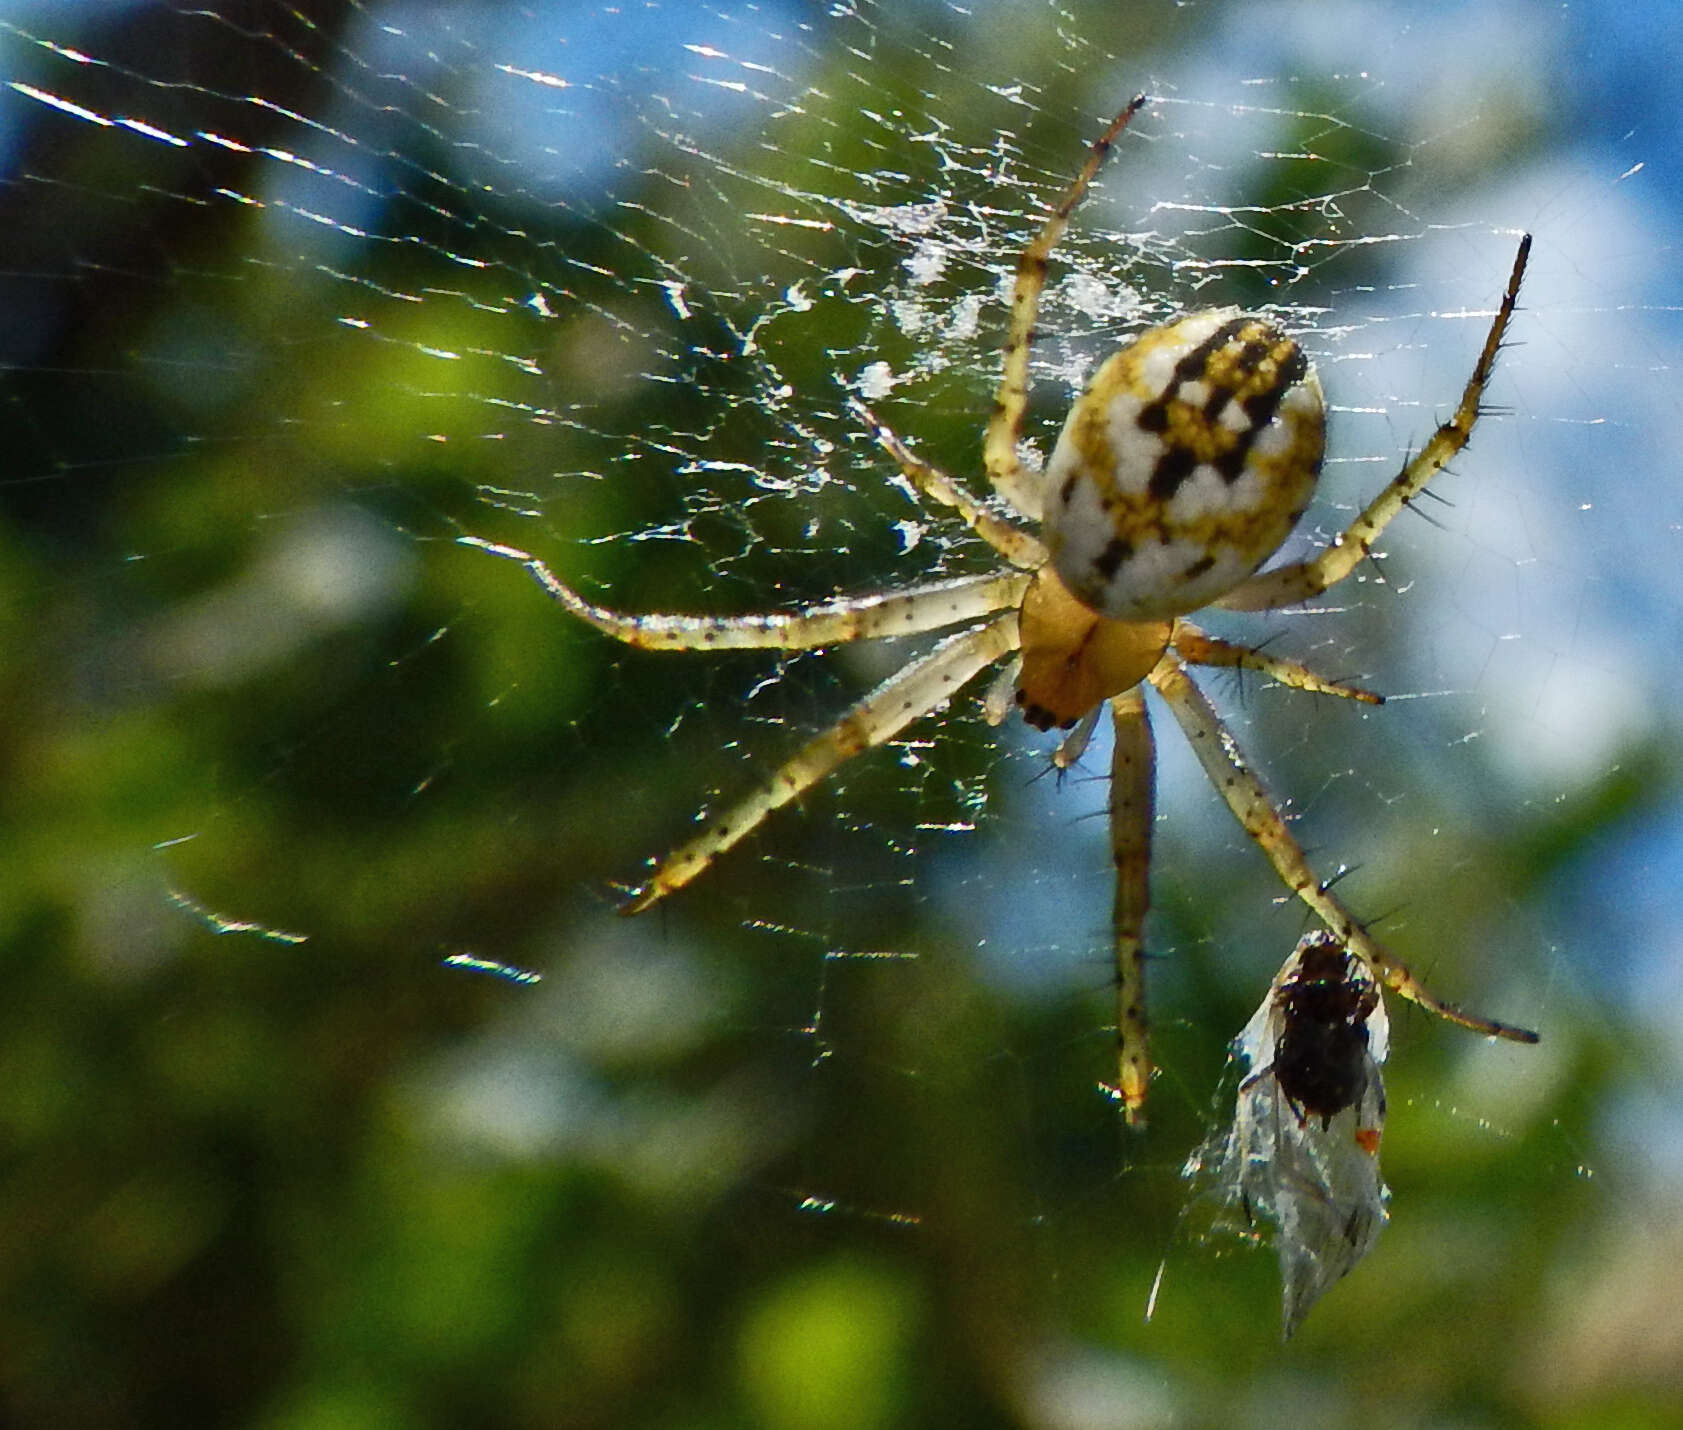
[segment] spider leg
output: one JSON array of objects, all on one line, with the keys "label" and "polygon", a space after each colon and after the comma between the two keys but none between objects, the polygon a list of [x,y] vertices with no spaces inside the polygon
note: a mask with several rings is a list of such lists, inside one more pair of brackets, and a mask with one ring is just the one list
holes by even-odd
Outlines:
[{"label": "spider leg", "polygon": [[953,478],[916,456],[861,400],[850,399],[851,406],[874,440],[894,459],[904,475],[917,491],[956,512],[971,530],[988,542],[1004,559],[1023,570],[1034,571],[1048,560],[1047,550],[1037,538],[992,514],[973,499]]},{"label": "spider leg", "polygon": [[1532,243],[1529,233],[1521,239],[1506,290],[1488,332],[1480,354],[1453,416],[1439,427],[1421,449],[1343,532],[1311,559],[1254,575],[1215,602],[1218,607],[1237,610],[1266,610],[1307,600],[1345,578],[1368,553],[1386,526],[1467,443],[1481,412],[1482,399],[1514,311]]},{"label": "spider leg", "polygon": [[1037,520],[1041,512],[1040,494],[1034,483],[1024,477],[1016,452],[1027,404],[1029,352],[1050,254],[1114,141],[1147,100],[1143,94],[1135,97],[1113,120],[1093,146],[1077,178],[1019,259],[1011,303],[1011,313],[1004,349],[1003,373],[984,443],[984,467],[994,488],[1026,518]]},{"label": "spider leg", "polygon": [[1021,670],[1020,654],[1001,667],[995,679],[990,682],[983,701],[983,717],[989,725],[997,727],[1003,723],[1016,708],[1015,697]]},{"label": "spider leg", "polygon": [[458,542],[522,564],[551,598],[572,614],[627,645],[650,650],[707,650],[729,648],[811,649],[854,641],[923,633],[982,618],[1019,605],[1029,582],[1028,575],[996,572],[909,587],[890,594],[843,598],[785,612],[710,617],[662,614],[626,614],[595,605],[561,582],[541,559],[519,549],[464,535]]},{"label": "spider leg", "polygon": [[1061,776],[1079,761],[1088,747],[1102,713],[1103,705],[1095,707],[1079,720],[1055,749],[1051,757],[1052,766]]},{"label": "spider leg", "polygon": [[812,739],[757,789],[724,812],[709,819],[699,834],[659,862],[650,878],[620,909],[625,914],[639,913],[700,875],[712,862],[759,826],[772,812],[796,799],[853,756],[887,741],[913,721],[939,708],[975,675],[1018,646],[1017,612],[1011,609],[982,625],[950,635],[866,696],[829,729]]},{"label": "spider leg", "polygon": [[1169,655],[1148,676],[1180,724],[1198,760],[1243,829],[1262,850],[1285,885],[1302,900],[1335,937],[1366,960],[1389,988],[1446,1020],[1484,1035],[1531,1043],[1539,1041],[1535,1032],[1466,1012],[1433,996],[1403,963],[1379,944],[1312,872],[1301,846],[1209,702],[1176,659]]},{"label": "spider leg", "polygon": [[1110,698],[1114,735],[1110,801],[1111,844],[1116,876],[1112,924],[1116,983],[1119,1090],[1127,1123],[1143,1126],[1143,1108],[1151,1075],[1145,995],[1143,927],[1149,905],[1149,862],[1154,809],[1154,742],[1141,686]]},{"label": "spider leg", "polygon": [[1385,703],[1382,696],[1352,684],[1320,676],[1297,661],[1271,656],[1256,648],[1220,640],[1183,619],[1176,622],[1171,642],[1176,652],[1190,664],[1258,671],[1282,685],[1314,693],[1334,695],[1376,705]]}]

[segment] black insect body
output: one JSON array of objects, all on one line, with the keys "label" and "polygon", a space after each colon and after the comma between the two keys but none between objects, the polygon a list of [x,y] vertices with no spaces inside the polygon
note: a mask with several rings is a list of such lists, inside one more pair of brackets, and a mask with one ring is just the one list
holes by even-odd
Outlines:
[{"label": "black insect body", "polygon": [[1387,1219],[1388,1194],[1378,1164],[1387,1106],[1381,1069],[1389,1046],[1389,1024],[1375,968],[1358,952],[1351,953],[1330,931],[1318,930],[1302,938],[1272,982],[1269,991],[1233,1044],[1234,1054],[1251,1071],[1240,1081],[1231,1128],[1210,1138],[1189,1158],[1183,1174],[1203,1188],[1195,1199],[1210,1210],[1213,1227],[1254,1243],[1262,1224],[1271,1225],[1282,1276],[1282,1328],[1288,1338],[1318,1299],[1372,1250]]},{"label": "black insect body", "polygon": [[1367,1085],[1369,1054],[1368,1020],[1379,1002],[1379,993],[1370,975],[1328,934],[1303,948],[1297,969],[1274,995],[1283,1020],[1272,1067],[1273,1076],[1303,1124],[1312,1115],[1319,1117],[1325,1131],[1333,1117],[1355,1103]]}]

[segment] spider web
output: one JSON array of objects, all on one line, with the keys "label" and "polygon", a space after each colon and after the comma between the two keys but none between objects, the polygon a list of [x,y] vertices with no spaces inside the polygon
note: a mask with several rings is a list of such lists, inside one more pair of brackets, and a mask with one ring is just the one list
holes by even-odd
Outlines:
[{"label": "spider web", "polygon": [[[1397,1188],[1544,1167],[1546,1185],[1570,1182],[1624,1004],[1676,1007],[1673,920],[1630,871],[1673,869],[1683,840],[1664,810],[1672,674],[1650,645],[1676,632],[1675,289],[1660,288],[1654,131],[1569,158],[1547,78],[1573,33],[1530,33],[1499,85],[1474,57],[1513,43],[1509,13],[1490,7],[1449,47],[1382,10],[1306,24],[1285,8],[1021,4],[638,6],[579,12],[427,5],[18,7],[3,21],[6,575],[17,615],[19,863],[35,926],[68,929],[46,966],[122,1020],[182,1012],[183,982],[267,1005],[287,1047],[369,1046],[357,1093],[395,1101],[427,1156],[598,1170],[704,1243],[733,1217],[779,1228],[784,1258],[737,1292],[750,1338],[805,1324],[789,1281],[814,1247],[947,1263],[992,1248],[947,1286],[1021,1316],[1059,1284],[1111,1309],[1054,1314],[1083,1344],[1196,1345],[1190,1301],[1231,1296],[1232,1266],[1196,1260],[1145,1344],[1130,1321],[1183,1203],[1175,1169],[1214,1124],[1222,1050],[1305,925],[1163,721],[1151,939],[1159,1078],[1150,1138],[1126,1141],[1096,1085],[1110,1062],[1103,742],[1063,781],[1047,775],[1047,741],[984,726],[972,696],[841,771],[653,916],[617,920],[615,893],[908,656],[873,645],[808,656],[637,654],[569,620],[512,566],[458,543],[466,535],[530,549],[590,598],[624,610],[747,612],[986,569],[993,555],[909,494],[845,406],[860,394],[924,456],[973,479],[1016,258],[1104,120],[1136,89],[1153,95],[1058,248],[1040,316],[1026,456],[1043,458],[1084,376],[1124,335],[1195,304],[1269,308],[1316,358],[1334,410],[1331,459],[1299,544],[1335,533],[1454,404],[1523,230],[1539,234],[1521,314],[1470,451],[1323,610],[1212,623],[1388,693],[1381,712],[1215,679],[1211,688],[1328,877],[1444,995],[1547,1032],[1542,1050],[1488,1048],[1393,1009],[1399,1033],[1392,1122],[1386,1174]],[[1607,1145],[1634,1182],[1676,1167],[1675,1044],[1623,1074]],[[1501,1258],[1535,1230],[1516,1218],[1462,1279],[1534,1296],[1549,1263]],[[176,1043],[206,1061],[238,1020],[187,1000]],[[1086,1373],[1070,1362],[971,1394],[1028,1406]],[[861,1295],[887,1326],[918,1298],[868,1258]],[[1244,1282],[1259,1354],[1272,1354],[1272,1289]],[[789,1392],[769,1372],[742,1390],[773,1421]]]}]

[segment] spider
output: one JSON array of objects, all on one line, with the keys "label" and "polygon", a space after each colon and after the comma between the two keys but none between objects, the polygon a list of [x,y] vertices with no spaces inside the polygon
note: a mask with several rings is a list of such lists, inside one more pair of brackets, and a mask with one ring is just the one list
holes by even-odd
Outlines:
[{"label": "spider", "polygon": [[[1050,255],[1111,146],[1145,102],[1139,95],[1114,118],[1018,262],[999,385],[981,456],[995,500],[987,504],[916,454],[860,401],[850,403],[861,423],[923,499],[950,511],[1004,560],[998,571],[832,600],[792,611],[717,617],[623,613],[588,602],[530,553],[467,535],[460,541],[520,563],[567,612],[630,646],[651,650],[806,649],[955,628],[796,752],[761,785],[656,864],[621,909],[636,914],[687,885],[767,819],[847,761],[942,707],[988,666],[1012,658],[1004,679],[983,702],[987,719],[1000,724],[1014,702],[1032,727],[1070,730],[1052,759],[1061,770],[1078,758],[1105,708],[1114,726],[1110,804],[1119,1097],[1129,1123],[1140,1122],[1150,1076],[1143,977],[1155,755],[1143,690],[1153,688],[1181,727],[1217,791],[1287,886],[1339,942],[1361,956],[1393,990],[1448,1020],[1487,1035],[1532,1042],[1536,1034],[1461,1010],[1435,997],[1317,879],[1283,816],[1186,668],[1190,665],[1250,669],[1295,688],[1379,705],[1379,695],[1316,675],[1300,663],[1211,636],[1185,618],[1205,605],[1252,612],[1303,603],[1349,575],[1390,522],[1468,442],[1517,300],[1531,240],[1525,235],[1476,364],[1453,414],[1347,528],[1311,558],[1256,573],[1287,537],[1310,501],[1324,456],[1324,403],[1318,378],[1299,346],[1265,318],[1226,308],[1200,311],[1145,332],[1102,364],[1076,402],[1043,474],[1024,471],[1017,454],[1028,397],[1029,350]],[[1038,536],[999,511],[1041,525]]]}]

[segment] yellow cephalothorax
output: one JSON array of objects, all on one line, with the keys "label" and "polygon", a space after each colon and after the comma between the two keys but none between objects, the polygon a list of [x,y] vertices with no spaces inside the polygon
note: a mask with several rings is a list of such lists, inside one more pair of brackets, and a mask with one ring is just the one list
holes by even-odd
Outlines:
[{"label": "yellow cephalothorax", "polygon": [[812,649],[879,638],[946,632],[792,755],[747,796],[709,816],[692,838],[659,861],[621,907],[636,914],[685,886],[765,821],[844,763],[939,709],[990,665],[1013,659],[1012,678],[997,683],[982,707],[996,723],[1011,710],[1010,691],[1031,725],[1073,727],[1052,758],[1061,768],[1078,759],[1102,713],[1111,714],[1110,827],[1116,878],[1112,923],[1118,1039],[1117,1093],[1130,1121],[1139,1120],[1150,1078],[1143,982],[1155,753],[1144,692],[1151,688],[1178,722],[1217,791],[1286,885],[1340,944],[1394,990],[1447,1018],[1486,1034],[1535,1042],[1535,1034],[1458,1010],[1431,995],[1314,874],[1288,823],[1187,671],[1189,665],[1248,669],[1297,689],[1379,704],[1378,695],[1317,675],[1297,661],[1208,635],[1185,617],[1209,603],[1233,610],[1270,610],[1310,599],[1350,574],[1386,525],[1468,441],[1517,300],[1531,240],[1522,238],[1506,289],[1455,411],[1343,532],[1306,559],[1258,572],[1307,507],[1323,459],[1325,410],[1319,384],[1298,344],[1265,319],[1225,308],[1197,313],[1149,331],[1102,365],[1076,403],[1044,473],[1025,471],[1018,454],[1027,403],[1029,349],[1050,254],[1111,145],[1146,101],[1141,95],[1115,118],[1019,260],[999,386],[981,457],[995,500],[986,503],[918,456],[861,403],[853,404],[866,428],[923,498],[947,510],[992,548],[1004,565],[978,574],[831,600],[792,610],[733,616],[622,613],[587,601],[530,553],[467,536],[462,541],[521,563],[569,613],[630,646],[651,650]]}]

